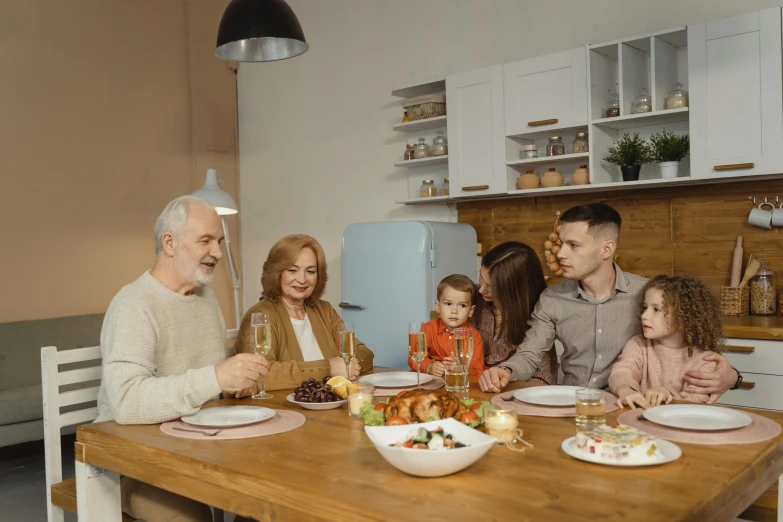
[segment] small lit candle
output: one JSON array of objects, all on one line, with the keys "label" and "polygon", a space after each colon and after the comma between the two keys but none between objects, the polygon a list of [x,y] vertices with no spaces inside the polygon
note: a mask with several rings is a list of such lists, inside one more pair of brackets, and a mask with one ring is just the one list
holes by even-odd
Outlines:
[{"label": "small lit candle", "polygon": [[350,416],[359,417],[362,406],[366,403],[372,405],[374,394],[374,385],[366,383],[349,383],[348,387],[349,393],[348,398],[349,414]]},{"label": "small lit candle", "polygon": [[497,438],[498,443],[502,443],[513,442],[516,438],[516,432],[518,425],[518,421],[516,416],[516,412],[512,412],[508,410],[494,410],[489,412],[485,421],[486,430],[489,435]]}]

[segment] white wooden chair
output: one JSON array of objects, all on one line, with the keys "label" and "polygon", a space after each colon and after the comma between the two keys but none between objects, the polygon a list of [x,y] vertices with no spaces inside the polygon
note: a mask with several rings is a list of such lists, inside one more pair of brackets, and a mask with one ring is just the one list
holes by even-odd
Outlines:
[{"label": "white wooden chair", "polygon": [[[77,513],[76,490],[76,482],[74,478],[62,480],[61,428],[81,424],[94,421],[98,414],[97,406],[88,407],[89,403],[96,401],[98,396],[99,383],[72,391],[60,392],[60,386],[87,384],[101,379],[102,369],[101,365],[59,372],[59,365],[97,360],[101,360],[101,351],[99,346],[60,351],[54,346],[41,348],[41,362],[46,480],[47,504],[47,522],[64,522],[64,510]],[[73,411],[61,413],[60,408],[74,405]]]},{"label": "white wooden chair", "polygon": [[[100,380],[102,375],[102,365],[59,372],[60,365],[98,360],[102,359],[100,346],[58,351],[55,346],[41,348],[42,387],[47,501],[47,522],[64,522],[64,510],[77,513],[76,486],[75,478],[63,480],[62,473],[61,428],[91,422],[97,418],[98,408],[87,406],[98,399],[99,383],[72,391],[60,392],[60,386],[84,384]],[[228,329],[226,333],[226,343],[235,340],[239,329]],[[223,522],[224,514],[222,510],[214,508],[214,522]],[[60,408],[74,405],[73,411],[61,413]],[[123,521],[133,520],[123,513]]]}]

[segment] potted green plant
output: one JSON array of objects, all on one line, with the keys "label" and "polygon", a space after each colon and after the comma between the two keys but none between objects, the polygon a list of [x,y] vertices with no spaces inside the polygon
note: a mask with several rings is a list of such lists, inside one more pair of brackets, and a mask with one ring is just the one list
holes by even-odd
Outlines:
[{"label": "potted green plant", "polygon": [[653,161],[659,164],[662,178],[677,178],[680,161],[689,154],[689,134],[678,135],[664,130],[664,131],[658,134],[652,134],[650,138]]},{"label": "potted green plant", "polygon": [[604,161],[620,166],[622,174],[623,181],[637,181],[639,177],[641,166],[651,162],[651,150],[649,145],[636,133],[632,136],[626,133],[622,139],[616,141],[609,149]]}]

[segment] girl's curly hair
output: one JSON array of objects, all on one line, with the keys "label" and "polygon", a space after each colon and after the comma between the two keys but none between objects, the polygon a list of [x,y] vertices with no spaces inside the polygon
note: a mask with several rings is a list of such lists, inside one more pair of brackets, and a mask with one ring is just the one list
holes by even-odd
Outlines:
[{"label": "girl's curly hair", "polygon": [[642,289],[639,295],[639,303],[642,314],[644,310],[644,302],[647,290],[653,288],[660,290],[663,295],[663,310],[664,316],[675,330],[683,333],[684,340],[688,345],[688,355],[692,357],[692,346],[699,346],[706,350],[720,352],[724,345],[723,327],[719,301],[711,293],[706,285],[696,278],[688,275],[671,277],[664,275],[658,275],[648,281]]}]

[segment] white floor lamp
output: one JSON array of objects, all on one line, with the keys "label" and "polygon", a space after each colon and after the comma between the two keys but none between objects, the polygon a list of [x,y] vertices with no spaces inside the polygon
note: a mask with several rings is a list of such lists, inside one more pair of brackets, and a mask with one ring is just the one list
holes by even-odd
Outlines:
[{"label": "white floor lamp", "polygon": [[230,239],[226,216],[238,213],[237,205],[233,198],[219,187],[215,169],[210,168],[207,172],[205,185],[191,194],[200,197],[210,202],[221,217],[224,230],[225,240],[225,246],[232,277],[234,292],[236,328],[240,326],[240,306],[239,297],[240,281],[232,255],[230,244]]}]

